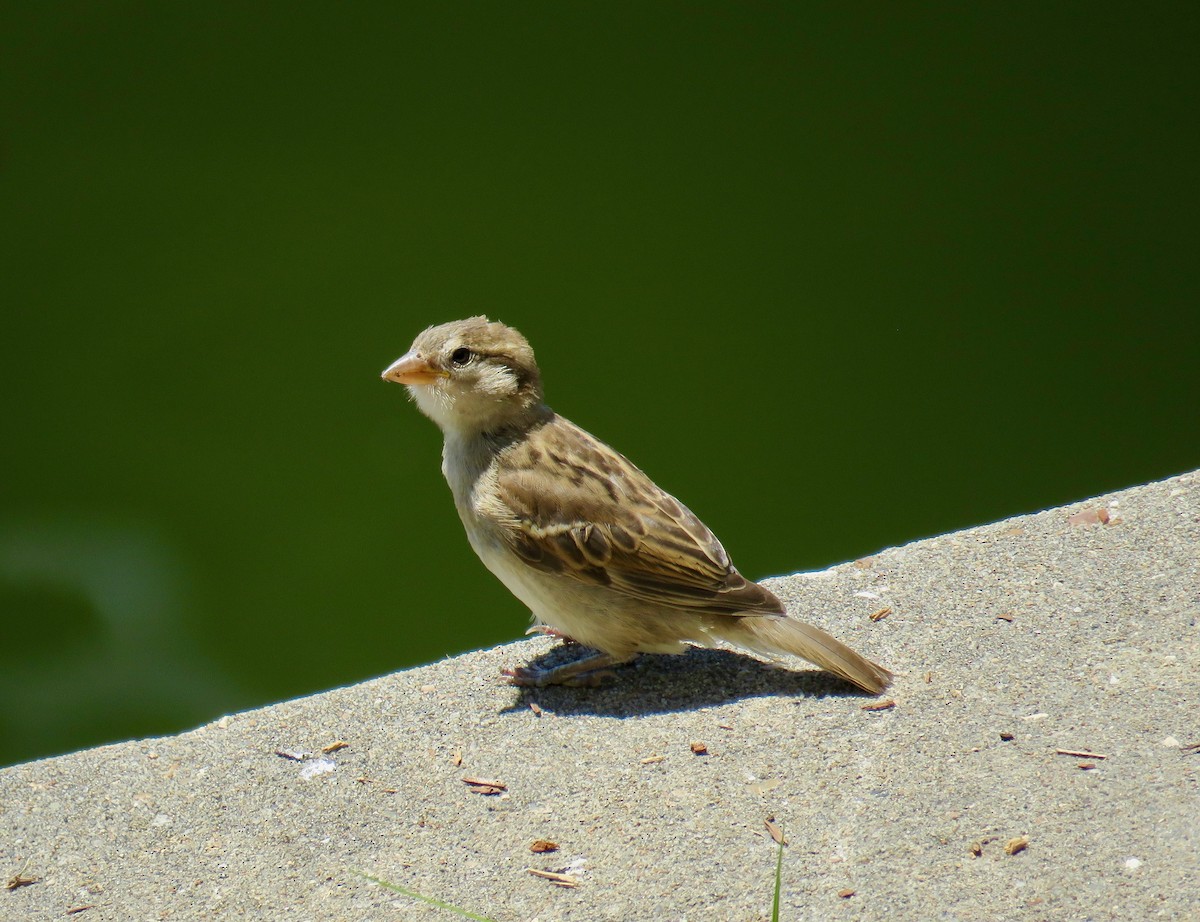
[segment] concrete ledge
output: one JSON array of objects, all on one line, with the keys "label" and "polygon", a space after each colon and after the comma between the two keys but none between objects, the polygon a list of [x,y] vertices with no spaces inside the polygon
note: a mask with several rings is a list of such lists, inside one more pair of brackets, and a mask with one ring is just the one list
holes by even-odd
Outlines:
[{"label": "concrete ledge", "polygon": [[[898,672],[891,710],[863,710],[873,702],[794,662],[794,672],[721,650],[643,659],[610,688],[522,692],[499,683],[497,670],[553,649],[546,639],[526,641],[226,718],[181,736],[115,745],[0,770],[0,885],[20,872],[38,882],[0,893],[2,919],[56,919],[109,920],[230,918],[383,920],[454,917],[359,878],[356,868],[498,920],[767,919],[776,851],[763,823],[770,816],[790,840],[783,866],[784,919],[1194,919],[1200,902],[1200,752],[1184,748],[1200,741],[1200,477],[1193,473],[1082,503],[885,551],[865,561],[770,582],[796,615],[818,622]],[[527,874],[526,867],[568,871],[579,884],[571,890]],[[468,789],[467,775],[503,781],[505,792],[489,796]],[[531,854],[537,839],[555,840],[558,852]],[[1022,836],[1028,847],[1008,855],[1005,844]]]}]

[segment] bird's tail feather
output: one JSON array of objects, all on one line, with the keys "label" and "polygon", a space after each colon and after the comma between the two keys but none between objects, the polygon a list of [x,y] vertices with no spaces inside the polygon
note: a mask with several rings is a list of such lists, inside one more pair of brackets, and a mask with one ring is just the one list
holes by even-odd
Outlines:
[{"label": "bird's tail feather", "polygon": [[787,653],[801,657],[872,694],[879,694],[891,684],[893,676],[889,670],[867,659],[819,628],[787,617],[756,617],[746,616],[725,620],[714,634],[731,643],[764,654]]}]

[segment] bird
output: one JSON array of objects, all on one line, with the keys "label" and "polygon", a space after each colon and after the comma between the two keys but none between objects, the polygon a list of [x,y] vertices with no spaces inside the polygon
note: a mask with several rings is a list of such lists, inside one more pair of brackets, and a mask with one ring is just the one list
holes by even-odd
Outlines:
[{"label": "bird", "polygon": [[799,656],[870,694],[881,694],[893,680],[892,672],[857,653],[821,629],[789,616],[782,601],[770,590],[740,574],[717,538],[687,507],[656,484],[624,456],[547,406],[533,348],[518,330],[482,315],[429,327],[416,337],[410,349],[381,373],[384,380],[404,385],[419,410],[438,426],[443,436],[442,469],[470,544],[485,566],[532,612],[536,630],[574,641],[595,652],[553,668],[532,665],[503,670],[515,686],[596,685],[613,678],[613,669],[644,653],[679,654],[693,645],[714,646],[720,641],[769,657],[784,653]]}]

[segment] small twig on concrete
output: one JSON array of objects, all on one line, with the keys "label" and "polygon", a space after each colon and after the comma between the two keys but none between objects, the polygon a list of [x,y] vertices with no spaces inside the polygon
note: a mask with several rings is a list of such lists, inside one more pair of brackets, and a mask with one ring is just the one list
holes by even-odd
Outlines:
[{"label": "small twig on concrete", "polygon": [[569,875],[532,868],[526,868],[526,872],[537,877],[548,880],[559,886],[570,888],[574,888],[578,886],[578,881]]}]

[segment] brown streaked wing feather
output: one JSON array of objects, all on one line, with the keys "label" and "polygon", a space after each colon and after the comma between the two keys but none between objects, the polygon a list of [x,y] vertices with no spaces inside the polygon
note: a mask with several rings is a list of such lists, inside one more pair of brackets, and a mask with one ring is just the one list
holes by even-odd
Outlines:
[{"label": "brown streaked wing feather", "polygon": [[697,517],[624,458],[564,418],[555,416],[529,438],[505,448],[499,457],[498,484],[510,513],[505,534],[514,552],[534,568],[609,587],[647,601],[688,609],[730,614],[783,614],[783,605],[773,594],[736,572],[720,542]]}]

